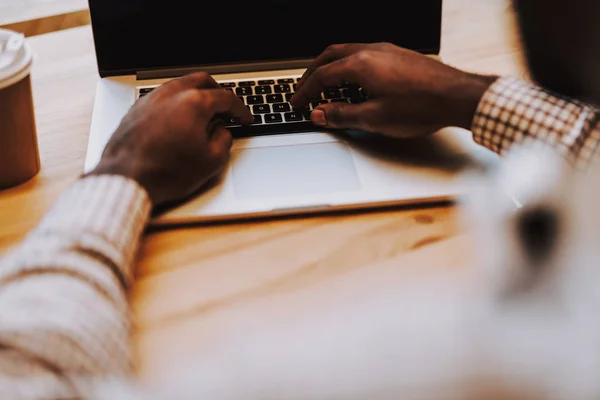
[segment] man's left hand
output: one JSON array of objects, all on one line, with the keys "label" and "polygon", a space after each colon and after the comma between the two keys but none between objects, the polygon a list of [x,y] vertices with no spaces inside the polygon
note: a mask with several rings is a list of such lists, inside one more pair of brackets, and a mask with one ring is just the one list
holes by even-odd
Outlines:
[{"label": "man's left hand", "polygon": [[138,100],[125,117],[109,142],[98,165],[89,175],[109,174],[125,176],[136,181],[147,191],[154,206],[181,200],[191,195],[223,170],[228,160],[232,141],[231,135],[222,118],[236,118],[243,124],[251,123],[252,115],[245,105],[231,92],[222,89],[212,77],[205,73],[196,73],[172,80],[161,86],[145,97]]}]

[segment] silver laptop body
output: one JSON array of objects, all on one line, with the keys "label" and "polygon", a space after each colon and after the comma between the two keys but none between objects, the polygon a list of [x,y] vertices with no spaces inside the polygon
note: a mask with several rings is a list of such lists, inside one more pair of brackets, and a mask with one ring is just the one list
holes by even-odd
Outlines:
[{"label": "silver laptop body", "polygon": [[[441,0],[402,3],[405,20],[394,23],[394,18],[387,15],[391,6],[383,1],[369,2],[382,8],[380,13],[373,11],[372,15],[352,6],[341,8],[332,1],[329,18],[319,19],[327,28],[321,31],[308,21],[304,31],[298,27],[309,16],[300,13],[294,26],[299,39],[293,39],[285,24],[274,24],[272,41],[266,39],[270,28],[248,23],[247,29],[255,38],[246,38],[242,28],[237,34],[249,43],[220,43],[231,39],[215,39],[216,43],[194,46],[194,35],[211,39],[209,28],[218,32],[219,25],[196,29],[207,29],[203,36],[194,30],[191,6],[182,0],[171,1],[167,11],[158,2],[139,0],[128,2],[117,0],[89,0],[101,80],[98,84],[84,171],[92,170],[100,159],[103,149],[122,119],[137,99],[168,80],[193,71],[207,71],[228,90],[236,91],[259,118],[249,130],[231,124],[235,139],[230,163],[218,182],[195,197],[156,216],[153,220],[154,225],[233,219],[429,203],[453,200],[464,192],[463,172],[468,168],[484,166],[497,160],[495,155],[473,143],[470,133],[460,129],[448,128],[426,138],[399,141],[361,132],[334,133],[316,129],[309,122],[309,113],[302,115],[284,107],[296,82],[313,59],[329,44],[344,42],[365,42],[388,41],[437,57],[439,52],[441,13]],[[234,7],[216,4],[210,15],[240,15],[234,24],[248,22],[288,21],[302,7],[311,8],[306,2],[279,0],[241,2]],[[352,101],[355,87],[337,87],[338,92],[324,93],[319,101]],[[138,33],[165,19],[181,27],[162,35]],[[351,30],[354,22],[360,32],[323,34],[335,24]],[[369,19],[378,18],[381,32],[371,32]],[[257,40],[256,59],[252,59],[252,40]],[[210,62],[213,47],[228,50],[214,51],[216,62]],[[179,45],[169,46],[177,39]]]}]

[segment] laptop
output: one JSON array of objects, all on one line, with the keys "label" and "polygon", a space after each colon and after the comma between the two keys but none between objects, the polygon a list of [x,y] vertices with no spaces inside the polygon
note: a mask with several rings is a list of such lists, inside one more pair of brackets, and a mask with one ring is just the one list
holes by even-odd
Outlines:
[{"label": "laptop", "polygon": [[326,90],[306,110],[292,110],[288,102],[304,69],[330,44],[355,42],[389,42],[435,57],[440,53],[442,0],[401,1],[391,6],[387,0],[372,0],[368,2],[293,0],[263,0],[196,2],[180,0],[89,0],[98,69],[101,79],[98,84],[85,165],[86,173],[95,167],[108,140],[134,102],[166,81],[196,71],[207,71],[227,90],[234,91],[248,106],[256,118],[250,127],[241,127],[230,121],[234,141],[230,163],[217,182],[197,196],[156,215],[151,222],[156,225],[225,220],[431,203],[452,200],[463,193],[462,174],[465,169],[492,163],[496,156],[473,143],[470,133],[459,129],[445,129],[429,137],[400,141],[365,132],[332,132],[316,128],[310,121],[310,111],[320,103],[334,101],[359,102],[368,101],[368,93],[353,85],[344,85]]}]

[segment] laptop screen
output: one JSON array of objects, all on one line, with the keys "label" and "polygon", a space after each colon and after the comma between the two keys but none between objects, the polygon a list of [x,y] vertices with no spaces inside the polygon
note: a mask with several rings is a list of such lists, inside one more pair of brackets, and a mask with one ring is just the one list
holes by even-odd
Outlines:
[{"label": "laptop screen", "polygon": [[329,44],[359,42],[389,42],[425,53],[439,53],[442,0],[402,0],[394,2],[387,0],[318,0],[217,0],[205,1],[183,0],[89,0],[98,64],[101,76],[133,73],[144,70],[269,61],[307,59],[317,57]]}]

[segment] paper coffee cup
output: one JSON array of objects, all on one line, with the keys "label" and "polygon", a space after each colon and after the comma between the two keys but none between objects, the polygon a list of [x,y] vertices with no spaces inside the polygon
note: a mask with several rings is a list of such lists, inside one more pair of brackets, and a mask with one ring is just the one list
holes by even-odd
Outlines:
[{"label": "paper coffee cup", "polygon": [[22,183],[34,177],[40,171],[40,164],[30,76],[30,72],[33,60],[33,54],[23,35],[11,31],[0,29],[0,189],[14,186]]}]

